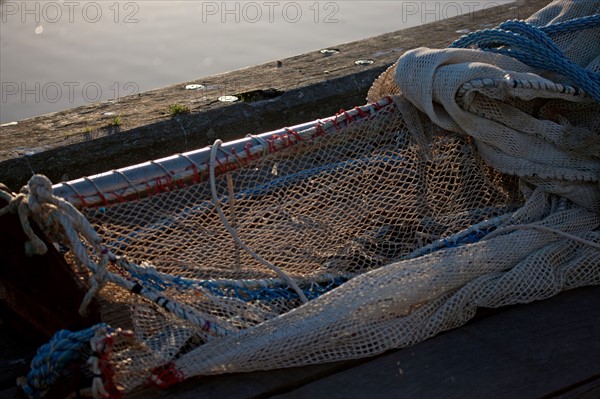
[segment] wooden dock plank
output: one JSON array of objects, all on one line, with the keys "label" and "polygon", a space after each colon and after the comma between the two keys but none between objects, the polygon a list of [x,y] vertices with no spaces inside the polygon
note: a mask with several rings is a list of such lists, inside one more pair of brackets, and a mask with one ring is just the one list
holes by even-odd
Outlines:
[{"label": "wooden dock plank", "polygon": [[21,398],[17,392],[17,388],[13,387],[14,388],[11,388],[0,391],[0,399],[19,399]]},{"label": "wooden dock plank", "polygon": [[[288,399],[312,397],[343,398],[359,398],[375,396],[382,398],[530,398],[559,396],[564,388],[575,386],[600,374],[600,324],[600,287],[594,286],[566,292],[547,300],[510,308],[490,317],[451,331],[407,349],[394,352],[274,397],[278,399]],[[598,391],[597,385],[584,386],[581,393]],[[570,389],[573,395],[564,397],[578,397],[579,392]]]},{"label": "wooden dock plank", "polygon": [[[0,321],[0,398],[4,398],[6,394],[3,390],[11,388],[15,386],[15,382],[18,377],[26,374],[29,368],[30,360],[35,354],[36,347],[27,340],[23,339],[13,332],[10,328]],[[40,345],[44,342],[40,342],[36,345]]]},{"label": "wooden dock plank", "polygon": [[294,368],[221,375],[196,378],[185,381],[167,390],[143,389],[128,396],[131,399],[193,399],[197,398],[210,399],[243,398],[267,398],[274,392],[280,392],[287,391],[351,367],[365,360],[355,360],[353,361],[339,362]]},{"label": "wooden dock plank", "polygon": [[[316,119],[334,114],[341,108],[351,108],[365,103],[366,93],[374,79],[408,49],[424,46],[442,49],[459,37],[464,29],[476,30],[495,25],[508,19],[525,18],[546,5],[550,0],[527,0],[514,4],[504,5],[460,16],[333,47],[339,49],[339,53],[328,56],[316,51],[260,65],[146,92],[112,101],[89,105],[25,120],[13,125],[0,127],[0,180],[15,191],[25,184],[33,171],[45,174],[55,182],[98,173],[206,146],[218,138],[227,141],[251,133],[255,134]],[[218,101],[219,96],[271,89],[281,91],[281,96],[260,101],[227,103]],[[189,107],[191,113],[170,117],[168,107],[176,103]],[[205,90],[185,90],[186,84],[203,84]],[[371,65],[356,65],[355,60],[372,59]],[[120,117],[121,125],[110,125],[116,114]]]},{"label": "wooden dock plank", "polygon": [[600,398],[600,374],[599,374],[582,383],[571,386],[564,389],[560,391],[555,394],[545,396],[541,399],[596,399]]}]

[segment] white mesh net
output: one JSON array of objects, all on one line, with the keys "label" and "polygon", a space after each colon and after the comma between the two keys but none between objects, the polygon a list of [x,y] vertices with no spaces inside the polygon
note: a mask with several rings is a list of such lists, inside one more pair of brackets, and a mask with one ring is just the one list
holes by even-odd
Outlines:
[{"label": "white mesh net", "polygon": [[[232,154],[226,144],[212,152],[216,175],[211,193],[210,165],[199,165],[194,184],[168,186],[168,190],[137,200],[81,210],[115,256],[108,271],[133,283],[120,287],[114,278],[101,292],[108,323],[133,330],[133,336],[111,332],[104,336],[103,383],[127,392],[150,380],[163,385],[191,376],[289,367],[368,356],[412,344],[465,323],[479,307],[496,307],[546,298],[566,289],[600,282],[600,105],[569,76],[542,70],[503,54],[475,49],[417,49],[408,51],[372,88],[368,99],[379,104],[312,127],[254,143],[261,153]],[[554,34],[551,39],[572,61],[593,76],[600,71],[600,28],[596,25]],[[599,13],[599,3],[556,1],[527,20],[531,25],[544,26]],[[114,311],[129,303],[131,312]],[[286,278],[298,285],[292,288]]]}]

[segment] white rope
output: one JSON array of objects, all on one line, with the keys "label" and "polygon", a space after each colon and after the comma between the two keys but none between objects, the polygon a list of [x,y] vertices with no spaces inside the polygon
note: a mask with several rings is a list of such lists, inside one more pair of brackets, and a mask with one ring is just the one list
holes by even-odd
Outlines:
[{"label": "white rope", "polygon": [[17,213],[24,232],[29,240],[25,244],[25,253],[30,256],[38,254],[46,254],[47,248],[43,241],[35,234],[29,222],[29,217],[31,213],[29,206],[28,195],[28,188],[24,187],[19,194],[15,195],[15,194],[0,190],[0,197],[9,203],[0,210],[0,216],[10,213]]},{"label": "white rope", "polygon": [[[42,217],[46,214],[45,226],[52,224],[53,220],[58,221],[64,232],[77,259],[85,265],[92,273],[90,280],[90,287],[83,299],[79,309],[80,314],[84,315],[95,294],[108,282],[108,276],[106,268],[108,261],[108,251],[102,244],[102,239],[92,227],[84,216],[70,203],[53,195],[51,181],[43,175],[35,175],[28,182],[29,195],[27,199],[28,210],[22,214],[34,214]],[[100,258],[96,264],[89,256],[86,247],[81,243],[80,234],[93,248]],[[43,205],[47,205],[47,210],[43,209]],[[22,213],[20,205],[19,210],[20,217]],[[35,248],[37,244],[32,240]],[[48,249],[44,246],[44,252]]]},{"label": "white rope", "polygon": [[276,266],[261,257],[250,249],[238,236],[236,230],[232,228],[221,209],[219,200],[217,195],[215,179],[215,164],[216,154],[222,143],[221,139],[217,139],[211,149],[209,165],[209,175],[212,200],[216,210],[227,231],[231,234],[237,244],[241,247],[254,258],[261,263],[278,274],[281,279],[287,282],[298,295],[303,303],[307,303],[308,299],[295,282],[289,276]]},{"label": "white rope", "polygon": [[[233,229],[237,229],[237,220],[235,210],[235,199],[234,190],[233,179],[230,173],[227,173],[227,179],[228,191],[229,199],[231,223]],[[234,242],[235,258],[235,263],[237,270],[241,269],[241,262],[240,247],[237,242]]]},{"label": "white rope", "polygon": [[257,141],[262,148],[262,156],[265,157],[269,154],[269,146],[266,140],[265,140],[261,137],[257,135],[248,134],[245,136],[253,139]]},{"label": "white rope", "polygon": [[[35,216],[41,227],[46,230],[55,229],[51,235],[44,231],[47,236],[61,235],[65,236],[74,255],[91,273],[90,286],[80,305],[79,312],[84,315],[87,308],[94,297],[102,288],[109,281],[131,291],[137,284],[109,271],[105,268],[110,260],[122,268],[125,260],[114,255],[102,244],[102,240],[85,217],[70,203],[53,195],[51,181],[43,175],[34,175],[19,195],[15,195],[1,191],[0,197],[9,201],[9,205],[0,209],[0,216],[18,211],[22,226],[30,241],[26,245],[30,255],[46,253],[47,248],[43,241],[34,233],[29,222],[29,216]],[[224,322],[220,324],[203,316],[190,307],[174,301],[169,300],[154,290],[147,287],[142,287],[139,292],[141,296],[161,306],[179,317],[216,335],[222,336],[236,329]],[[82,242],[81,238],[88,242],[99,257],[99,261],[95,263],[89,256],[88,249]],[[62,228],[62,232],[56,228],[58,223]]]}]

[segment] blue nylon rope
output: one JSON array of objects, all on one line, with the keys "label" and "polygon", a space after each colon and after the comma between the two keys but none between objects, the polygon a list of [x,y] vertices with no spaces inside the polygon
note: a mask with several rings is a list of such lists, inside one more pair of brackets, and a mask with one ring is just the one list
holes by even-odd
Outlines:
[{"label": "blue nylon rope", "polygon": [[507,21],[501,24],[496,28],[473,32],[462,37],[451,44],[449,48],[465,48],[475,45],[480,49],[512,57],[530,66],[558,73],[568,77],[597,102],[600,102],[600,74],[586,69],[569,60],[553,41],[551,37],[561,34],[600,27],[600,14],[597,14],[543,27],[537,27],[524,21],[514,20]]},{"label": "blue nylon rope", "polygon": [[77,332],[73,332],[66,330],[61,330],[56,333],[48,343],[40,347],[37,352],[31,363],[30,370],[26,377],[26,381],[21,386],[24,393],[33,398],[40,398],[47,389],[58,380],[63,373],[68,364],[80,359],[82,349],[90,346],[90,341],[94,336],[98,329],[107,327],[107,325],[102,323]]},{"label": "blue nylon rope", "polygon": [[[246,302],[251,301],[265,300],[270,301],[282,299],[289,300],[295,300],[299,298],[295,291],[293,290],[284,283],[276,283],[269,287],[246,288],[242,287],[225,285],[208,281],[199,281],[195,282],[187,281],[179,276],[171,282],[162,281],[159,277],[151,275],[142,275],[132,272],[129,273],[143,285],[148,285],[157,290],[162,291],[169,287],[173,287],[184,291],[200,287],[208,289],[210,293],[217,296],[237,298]],[[331,280],[315,284],[309,283],[299,285],[307,298],[314,299],[349,280],[344,277],[336,277]]]}]

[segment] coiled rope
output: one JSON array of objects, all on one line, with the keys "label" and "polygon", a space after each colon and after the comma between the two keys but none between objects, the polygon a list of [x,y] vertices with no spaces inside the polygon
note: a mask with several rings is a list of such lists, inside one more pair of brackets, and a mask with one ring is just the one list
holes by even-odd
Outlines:
[{"label": "coiled rope", "polygon": [[32,398],[41,398],[49,388],[62,376],[63,376],[68,365],[79,360],[83,363],[82,354],[83,351],[90,348],[90,342],[94,337],[105,335],[109,327],[105,324],[98,324],[87,329],[76,332],[72,332],[68,330],[61,330],[56,333],[49,342],[40,347],[37,352],[31,363],[31,368],[26,377],[18,378],[17,383],[25,394]]},{"label": "coiled rope", "polygon": [[500,24],[497,28],[481,30],[467,34],[451,44],[448,48],[464,48],[475,46],[482,50],[496,53],[512,57],[529,66],[558,73],[569,78],[591,97],[596,101],[600,103],[600,74],[579,66],[568,58],[553,41],[551,37],[561,34],[580,31],[585,29],[600,28],[600,13],[548,26],[538,27],[521,20],[510,20]]}]

